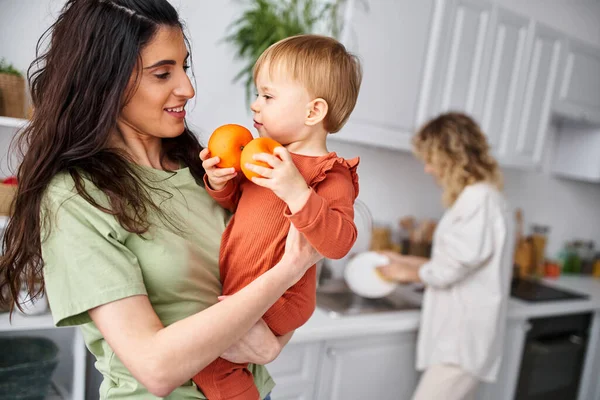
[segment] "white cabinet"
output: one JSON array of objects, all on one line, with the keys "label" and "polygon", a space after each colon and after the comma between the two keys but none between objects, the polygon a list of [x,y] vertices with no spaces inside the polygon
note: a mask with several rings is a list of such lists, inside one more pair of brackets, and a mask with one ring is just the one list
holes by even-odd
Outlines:
[{"label": "white cabinet", "polygon": [[410,138],[414,132],[417,107],[423,79],[423,69],[433,9],[434,0],[402,0],[386,1],[376,0],[366,1],[369,9],[365,10],[363,0],[348,0],[342,41],[348,49],[360,58],[363,68],[363,80],[357,105],[348,122],[341,132],[331,136],[335,140],[346,141],[406,150],[410,149]]},{"label": "white cabinet", "polygon": [[600,333],[600,311],[595,311],[590,331],[589,341],[587,345],[587,352],[583,369],[582,379],[580,385],[580,389],[577,400],[600,399],[600,379],[598,379],[598,372],[600,368]]},{"label": "white cabinet", "polygon": [[528,324],[526,320],[508,320],[506,330],[506,334],[504,337],[504,345],[503,358],[498,377],[496,382],[492,383],[484,383],[478,387],[477,399],[494,400],[510,400],[514,399],[523,350]]},{"label": "white cabinet", "polygon": [[488,139],[490,145],[496,157],[501,160],[509,157],[509,144],[511,133],[516,127],[517,115],[516,101],[523,85],[525,78],[525,70],[524,63],[526,43],[528,35],[529,19],[503,9],[497,9],[492,18],[491,36],[488,43],[486,54],[480,81],[481,95],[477,99],[477,106],[473,111]]},{"label": "white cabinet", "polygon": [[320,380],[316,400],[360,400],[367,399],[390,400],[410,400],[418,382],[418,374],[415,370],[416,333],[395,333],[397,334],[379,335],[326,342],[322,365],[320,371]]},{"label": "white cabinet", "polygon": [[549,28],[539,24],[534,24],[532,37],[526,51],[528,56],[526,62],[526,76],[523,86],[522,100],[517,100],[515,106],[518,113],[518,123],[513,130],[514,136],[510,141],[506,156],[504,158],[505,163],[520,166],[535,166],[540,163],[547,133],[550,123],[550,112],[555,98],[557,78],[560,65],[560,59],[563,35]]},{"label": "white cabinet", "polygon": [[541,163],[553,111],[570,117],[600,122],[600,50],[571,39],[531,18],[517,14],[492,1],[481,0],[367,1],[368,9],[364,9],[363,0],[348,0],[342,42],[363,61],[364,77],[358,103],[346,127],[332,139],[403,150],[411,150],[410,139],[420,125],[440,113],[453,110],[468,113],[477,120],[488,137],[492,151],[502,165],[523,168],[535,168]]},{"label": "white cabinet", "polygon": [[592,122],[600,125],[600,50],[591,46],[569,38],[566,44],[566,58],[565,67],[561,79],[559,97],[555,109],[559,113],[575,119]]},{"label": "white cabinet", "polygon": [[322,346],[322,342],[315,342],[313,343],[291,343],[284,348],[278,358],[271,363],[267,365],[267,369],[277,384],[272,393],[273,400],[313,400],[315,397],[315,385],[318,379],[318,369]]},{"label": "white cabinet", "polygon": [[574,179],[596,182],[600,182],[600,159],[599,155],[600,143],[600,127],[594,126],[579,122],[570,122],[565,120],[561,122],[560,126],[557,133],[556,146],[553,158],[554,164],[552,168],[553,172],[558,175]]},{"label": "white cabinet", "polygon": [[483,89],[479,84],[479,78],[482,71],[483,57],[489,29],[492,4],[474,0],[449,0],[444,2],[438,2],[438,7],[445,7],[443,19],[437,22],[440,26],[440,30],[432,29],[433,33],[437,35],[438,43],[431,43],[435,48],[435,54],[431,54],[428,63],[433,65],[432,76],[425,79],[431,79],[431,90],[423,95],[429,99],[421,105],[426,109],[420,112],[419,119],[421,123],[441,112],[452,111],[461,111],[474,114]]},{"label": "white cabinet", "polygon": [[475,0],[449,0],[442,3],[446,6],[438,33],[432,29],[432,35],[437,35],[439,42],[432,41],[426,69],[431,75],[424,78],[432,83],[423,87],[418,119],[422,122],[443,112],[453,111],[466,112],[477,120],[488,137],[492,151],[503,165],[522,167],[534,167],[540,163],[550,119],[560,62],[561,41],[563,36],[544,26],[492,3]]}]

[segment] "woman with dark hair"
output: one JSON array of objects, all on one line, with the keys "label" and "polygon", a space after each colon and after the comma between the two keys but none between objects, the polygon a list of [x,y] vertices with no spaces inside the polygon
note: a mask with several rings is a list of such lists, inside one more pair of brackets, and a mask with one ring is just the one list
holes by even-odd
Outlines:
[{"label": "woman with dark hair", "polygon": [[439,116],[426,123],[413,138],[414,153],[425,163],[425,172],[431,174],[443,190],[443,203],[447,210],[436,228],[431,259],[388,253],[390,264],[379,268],[380,272],[388,278],[402,283],[423,282],[426,286],[423,302],[417,354],[417,369],[425,370],[413,400],[461,400],[474,399],[479,381],[495,381],[500,366],[512,267],[512,242],[508,207],[502,194],[502,176],[497,163],[491,154],[484,134],[473,119],[463,113],[447,113]]},{"label": "woman with dark hair", "polygon": [[[283,258],[270,270],[223,302],[216,303],[221,292],[218,263],[220,238],[229,217],[202,188],[203,169],[198,155],[202,148],[185,123],[185,104],[195,94],[187,74],[189,50],[176,10],[165,0],[69,0],[47,34],[52,33],[48,49],[36,58],[28,73],[35,113],[19,137],[22,160],[18,170],[19,187],[3,243],[5,253],[0,262],[0,302],[12,305],[23,287],[33,296],[46,292],[57,326],[80,325],[87,346],[97,359],[96,368],[105,376],[100,389],[101,399],[145,399],[168,396],[174,399],[205,399],[190,378],[219,356],[238,362],[266,363],[274,358],[291,335],[276,339],[260,318],[267,309],[321,257],[297,232],[291,229]],[[267,397],[274,384],[263,366],[252,365],[252,372],[262,399]]]}]

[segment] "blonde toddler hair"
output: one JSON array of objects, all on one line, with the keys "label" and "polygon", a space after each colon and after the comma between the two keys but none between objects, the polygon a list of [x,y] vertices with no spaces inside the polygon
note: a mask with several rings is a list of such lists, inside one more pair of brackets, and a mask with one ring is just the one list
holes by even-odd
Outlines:
[{"label": "blonde toddler hair", "polygon": [[362,71],[360,63],[356,56],[348,52],[343,44],[331,37],[309,34],[289,37],[272,45],[263,52],[255,64],[253,71],[254,81],[263,66],[268,63],[270,74],[278,67],[290,74],[293,79],[305,86],[311,96],[324,99],[328,105],[328,112],[324,119],[324,126],[328,133],[338,132],[347,121],[356,104],[362,79]]}]

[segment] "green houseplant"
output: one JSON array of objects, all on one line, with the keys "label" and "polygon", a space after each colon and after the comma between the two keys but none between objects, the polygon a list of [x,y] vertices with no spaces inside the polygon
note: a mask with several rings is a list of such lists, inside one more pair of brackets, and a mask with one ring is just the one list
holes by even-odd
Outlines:
[{"label": "green houseplant", "polygon": [[22,74],[12,65],[3,59],[0,59],[0,116],[5,116],[17,118],[25,118],[25,81]]},{"label": "green houseplant", "polygon": [[338,37],[341,27],[339,11],[345,0],[245,0],[245,9],[241,16],[228,27],[228,34],[224,40],[235,48],[235,57],[243,61],[243,67],[234,78],[234,82],[243,81],[246,88],[246,101],[250,100],[253,89],[252,69],[260,54],[275,42],[290,36],[306,33],[313,33],[317,30],[323,31],[334,37]]}]

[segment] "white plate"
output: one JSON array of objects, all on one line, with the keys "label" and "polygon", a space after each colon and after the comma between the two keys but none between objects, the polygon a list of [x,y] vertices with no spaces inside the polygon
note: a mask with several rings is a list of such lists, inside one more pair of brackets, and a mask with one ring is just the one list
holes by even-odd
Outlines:
[{"label": "white plate", "polygon": [[376,267],[386,265],[390,262],[388,257],[375,252],[365,252],[357,255],[350,260],[345,269],[344,276],[346,282],[352,291],[360,296],[368,298],[379,298],[387,296],[393,292],[397,284],[385,280],[375,271]]},{"label": "white plate", "polygon": [[352,257],[360,253],[369,251],[372,235],[372,219],[371,214],[367,206],[363,202],[356,198],[354,206],[354,220],[357,230],[357,237],[356,241],[351,249],[345,257],[336,260],[330,259],[327,260],[327,264],[332,270],[333,278],[342,278],[344,269]]}]

